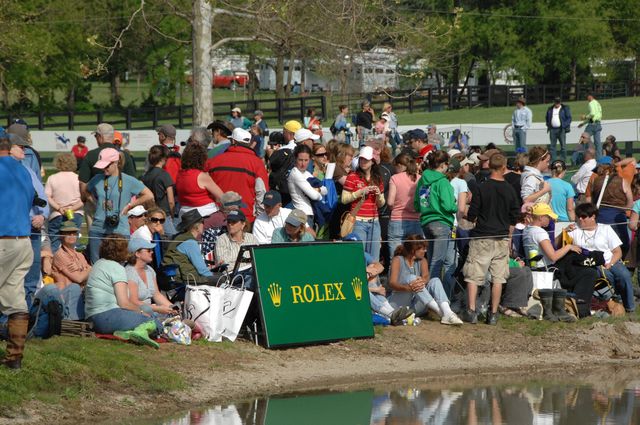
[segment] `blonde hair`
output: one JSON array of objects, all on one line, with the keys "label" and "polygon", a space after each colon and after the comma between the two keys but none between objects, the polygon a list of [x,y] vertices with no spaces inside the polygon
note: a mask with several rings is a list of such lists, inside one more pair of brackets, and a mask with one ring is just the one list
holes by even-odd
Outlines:
[{"label": "blonde hair", "polygon": [[77,167],[77,161],[75,157],[72,153],[61,153],[56,155],[54,159],[54,166],[57,170],[62,171],[76,171]]}]

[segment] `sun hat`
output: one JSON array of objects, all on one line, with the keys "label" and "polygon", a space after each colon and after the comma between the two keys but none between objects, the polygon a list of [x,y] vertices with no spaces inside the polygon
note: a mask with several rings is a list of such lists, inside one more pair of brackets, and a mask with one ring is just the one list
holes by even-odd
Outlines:
[{"label": "sun hat", "polygon": [[120,154],[116,149],[112,148],[105,148],[100,151],[98,161],[95,163],[94,168],[103,169],[107,167],[112,163],[120,161]]},{"label": "sun hat", "polygon": [[305,213],[301,210],[299,209],[293,209],[289,214],[285,220],[285,223],[289,224],[296,227],[300,226],[307,223],[307,217]]},{"label": "sun hat", "polygon": [[233,107],[235,108],[231,109],[231,112],[234,112],[241,113],[241,109],[238,107]]},{"label": "sun hat", "polygon": [[68,220],[63,222],[59,230],[60,233],[69,232],[73,232],[78,233],[79,229],[73,221]]},{"label": "sun hat", "polygon": [[134,253],[141,249],[151,249],[155,248],[156,244],[148,241],[142,238],[134,237],[129,240],[128,246],[128,250],[130,253]]},{"label": "sun hat", "polygon": [[229,136],[233,133],[234,128],[233,124],[228,121],[218,120],[216,120],[207,126],[207,129],[214,131],[213,130],[217,129],[223,132],[225,136]]},{"label": "sun hat", "polygon": [[195,224],[203,221],[203,218],[197,209],[195,208],[187,212],[182,215],[181,220],[176,229],[180,232],[184,232],[188,230]]},{"label": "sun hat", "polygon": [[139,217],[147,213],[147,211],[142,205],[138,205],[127,212],[127,217]]}]

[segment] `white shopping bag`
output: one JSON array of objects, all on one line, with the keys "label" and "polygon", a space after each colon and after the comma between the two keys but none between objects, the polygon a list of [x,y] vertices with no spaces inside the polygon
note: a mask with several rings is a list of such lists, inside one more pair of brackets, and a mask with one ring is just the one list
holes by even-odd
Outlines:
[{"label": "white shopping bag", "polygon": [[546,271],[532,271],[533,285],[533,289],[554,289],[554,273]]},{"label": "white shopping bag", "polygon": [[[222,306],[222,321],[223,327],[222,336],[232,341],[236,339],[249,307],[253,296],[253,292],[242,288],[233,286],[233,282],[224,288],[225,291]],[[242,279],[235,279],[242,276],[238,275],[233,280],[238,280],[243,281]]]},{"label": "white shopping bag", "polygon": [[193,320],[198,324],[202,331],[203,335],[208,341],[219,342],[222,340],[223,323],[222,322],[222,305],[224,294],[224,289],[216,286],[194,285],[187,285],[186,289],[184,307],[184,318]]}]

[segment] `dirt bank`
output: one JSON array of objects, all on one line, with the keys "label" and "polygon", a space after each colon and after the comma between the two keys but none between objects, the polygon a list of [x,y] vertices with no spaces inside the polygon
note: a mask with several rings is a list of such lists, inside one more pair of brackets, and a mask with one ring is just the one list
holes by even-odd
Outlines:
[{"label": "dirt bank", "polygon": [[276,350],[268,350],[243,341],[221,344],[197,344],[187,348],[165,343],[158,352],[143,348],[135,350],[137,354],[158,365],[175,365],[190,384],[185,390],[163,393],[147,393],[136,391],[117,393],[105,387],[98,396],[74,398],[53,403],[29,402],[0,419],[0,423],[76,423],[114,421],[124,417],[156,416],[207,404],[222,403],[275,394],[324,388],[353,388],[373,385],[386,380],[409,379],[436,382],[455,375],[458,379],[476,379],[481,375],[515,373],[522,377],[554,369],[575,370],[603,362],[637,366],[640,355],[640,323],[629,321],[550,325],[546,323],[520,322],[512,319],[502,321],[498,327],[464,325],[458,328],[444,326],[434,322],[424,322],[418,327],[383,328],[374,339],[348,341],[318,346]]}]

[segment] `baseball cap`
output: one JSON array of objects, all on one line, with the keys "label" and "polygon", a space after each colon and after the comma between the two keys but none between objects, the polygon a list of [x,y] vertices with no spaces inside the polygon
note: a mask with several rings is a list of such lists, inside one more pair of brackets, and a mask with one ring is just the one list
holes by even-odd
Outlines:
[{"label": "baseball cap", "polygon": [[251,140],[251,133],[248,131],[241,128],[235,128],[232,133],[231,138],[233,140],[239,143],[244,144],[250,144]]},{"label": "baseball cap", "polygon": [[612,157],[610,156],[602,156],[601,158],[597,160],[597,164],[600,165],[610,165],[613,161]]},{"label": "baseball cap", "polygon": [[460,160],[460,165],[461,167],[467,165],[471,165],[475,164],[475,162],[468,158],[464,158],[461,162]]},{"label": "baseball cap", "polygon": [[283,201],[279,192],[274,190],[269,190],[264,196],[263,200],[263,204],[266,206],[272,207]]},{"label": "baseball cap", "polygon": [[246,221],[246,217],[244,213],[240,210],[232,210],[227,214],[226,218],[227,222],[231,222]]},{"label": "baseball cap", "polygon": [[253,115],[256,116],[262,116],[260,117],[264,116],[264,114],[262,110],[255,110]]},{"label": "baseball cap", "polygon": [[128,246],[128,250],[130,253],[134,253],[141,249],[151,249],[155,248],[156,244],[139,237],[134,237],[129,240]]},{"label": "baseball cap", "polygon": [[300,143],[306,140],[317,140],[321,137],[320,136],[313,133],[308,129],[304,128],[301,128],[295,132],[294,135],[294,139],[295,143]]},{"label": "baseball cap", "polygon": [[292,133],[296,132],[302,128],[302,126],[299,121],[294,120],[290,120],[285,123],[283,127],[285,131],[286,130]]},{"label": "baseball cap", "polygon": [[469,162],[470,160],[473,165],[479,165],[481,161],[480,156],[480,154],[476,152],[473,152],[468,158]]},{"label": "baseball cap", "polygon": [[554,220],[558,218],[558,216],[552,209],[549,205],[550,204],[542,203],[537,203],[533,205],[532,209],[532,213],[533,215],[542,216],[546,215],[554,219]]},{"label": "baseball cap", "polygon": [[29,135],[29,131],[27,126],[24,124],[17,123],[13,123],[7,128],[6,132],[10,134],[13,134],[18,136],[25,141],[28,140]]},{"label": "baseball cap", "polygon": [[95,131],[93,132],[94,134],[107,135],[107,134],[111,135],[114,133],[114,129],[112,125],[107,123],[100,123],[97,127]]},{"label": "baseball cap", "polygon": [[230,111],[233,112],[241,113],[241,109],[237,107],[235,107]]},{"label": "baseball cap", "polygon": [[117,131],[114,131],[114,135],[113,140],[114,138],[114,144],[121,145],[122,145],[123,141],[123,137],[121,132]]},{"label": "baseball cap", "polygon": [[461,162],[454,158],[449,159],[448,172],[455,173],[459,172],[461,168]]},{"label": "baseball cap", "polygon": [[228,191],[223,194],[220,199],[220,204],[221,202],[223,208],[227,209],[231,207],[244,208],[248,206],[242,201],[242,197],[236,192],[232,191]]},{"label": "baseball cap", "polygon": [[127,212],[127,217],[139,217],[147,213],[147,211],[142,205],[138,205]]},{"label": "baseball cap", "polygon": [[269,145],[280,145],[284,143],[284,136],[282,132],[280,132],[276,131],[269,134],[268,146]]},{"label": "baseball cap", "polygon": [[415,139],[424,140],[422,141],[427,140],[428,137],[426,133],[421,129],[415,129],[413,130],[412,131],[412,138]]},{"label": "baseball cap", "polygon": [[6,133],[6,136],[8,136],[9,140],[12,145],[23,146],[27,146],[29,145],[27,141],[21,137],[19,135],[10,133]]},{"label": "baseball cap", "polygon": [[290,212],[290,213],[285,220],[285,223],[289,224],[296,227],[300,226],[307,223],[307,217],[305,213],[301,210],[299,209],[295,209]]},{"label": "baseball cap", "polygon": [[111,163],[116,162],[120,160],[120,156],[117,150],[113,148],[106,148],[100,151],[98,162],[95,163],[94,168],[103,169],[110,165]]},{"label": "baseball cap", "polygon": [[463,152],[459,151],[461,150],[455,149],[449,149],[447,152],[450,157],[452,157]]},{"label": "baseball cap", "polygon": [[361,148],[358,156],[361,158],[367,159],[368,160],[372,160],[374,157],[374,151],[372,147],[368,146],[365,146]]},{"label": "baseball cap", "polygon": [[176,129],[173,125],[169,124],[164,124],[159,127],[156,130],[157,133],[161,133],[168,137],[173,138],[177,137],[176,136]]}]

